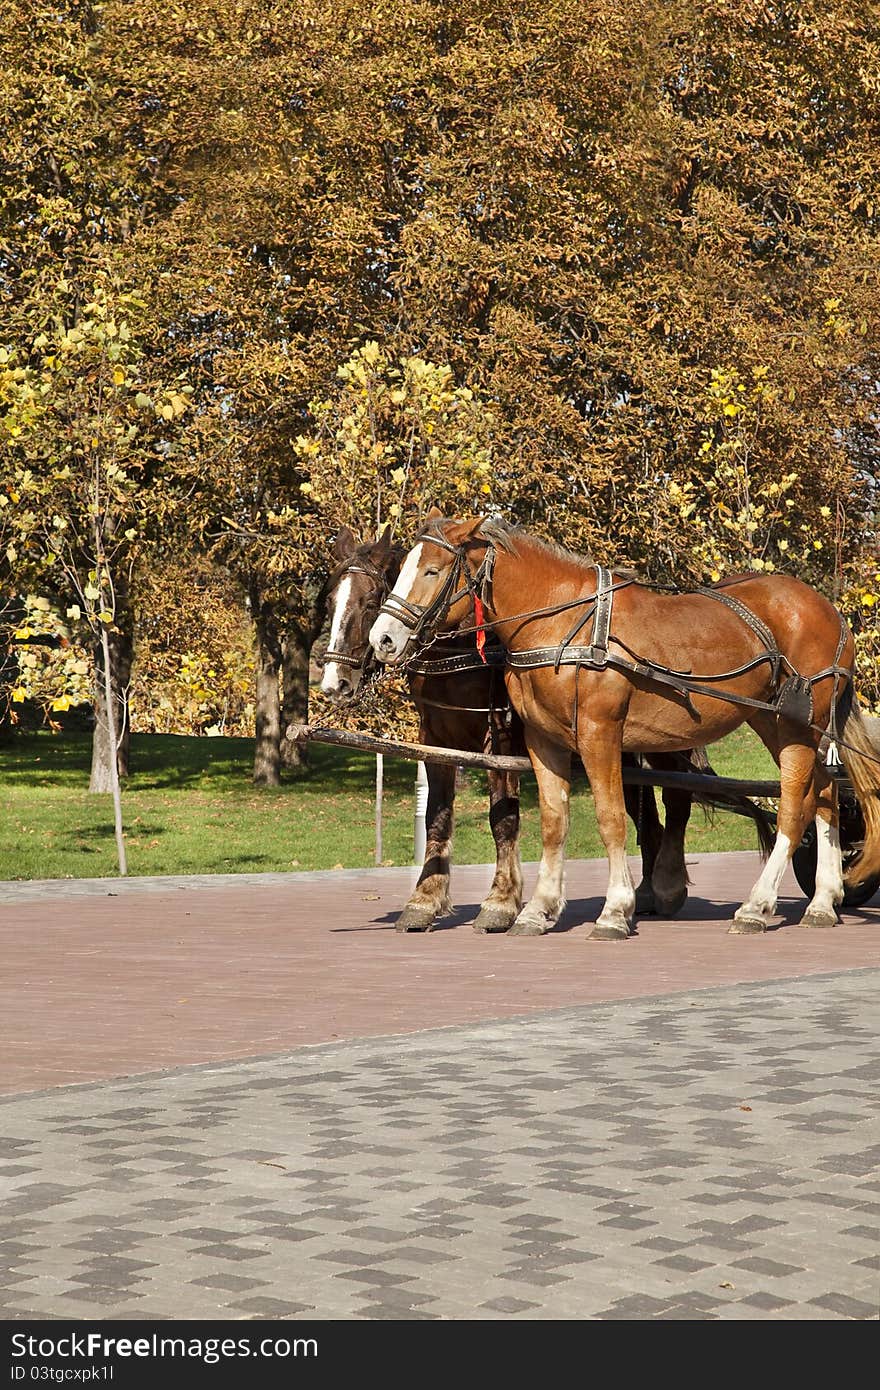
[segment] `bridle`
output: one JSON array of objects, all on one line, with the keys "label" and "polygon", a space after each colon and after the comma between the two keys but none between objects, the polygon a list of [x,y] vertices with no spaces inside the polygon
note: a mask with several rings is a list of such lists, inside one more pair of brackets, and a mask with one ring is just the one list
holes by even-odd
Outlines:
[{"label": "bridle", "polygon": [[454,560],[439,591],[428,605],[414,604],[391,591],[378,611],[398,621],[410,632],[410,646],[423,645],[437,637],[437,624],[460,599],[469,596],[473,599],[478,630],[483,627],[480,616],[482,604],[491,603],[492,574],[495,560],[495,548],[491,541],[481,538],[479,543],[487,545],[486,554],[473,576],[469,571],[466,560],[467,544],[454,545],[443,536],[429,532],[423,532],[416,539],[415,545],[422,543],[434,545],[454,556]]},{"label": "bridle", "polygon": [[[382,570],[364,557],[352,562],[344,562],[327,579],[327,593],[332,592],[347,575],[362,573],[378,584],[382,596],[388,595],[389,583],[387,570]],[[349,651],[336,651],[328,646],[319,663],[322,667],[329,663],[333,663],[353,669],[366,669],[368,660],[373,656],[372,648],[367,638],[359,652]]]}]

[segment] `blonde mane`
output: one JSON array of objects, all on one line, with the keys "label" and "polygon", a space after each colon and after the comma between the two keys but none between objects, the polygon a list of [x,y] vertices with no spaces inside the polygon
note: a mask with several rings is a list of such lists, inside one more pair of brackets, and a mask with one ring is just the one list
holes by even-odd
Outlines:
[{"label": "blonde mane", "polygon": [[520,554],[519,543],[524,542],[548,556],[565,562],[583,570],[591,569],[596,562],[589,557],[577,554],[559,545],[546,541],[499,518],[488,518],[481,524],[480,534],[508,553]]}]

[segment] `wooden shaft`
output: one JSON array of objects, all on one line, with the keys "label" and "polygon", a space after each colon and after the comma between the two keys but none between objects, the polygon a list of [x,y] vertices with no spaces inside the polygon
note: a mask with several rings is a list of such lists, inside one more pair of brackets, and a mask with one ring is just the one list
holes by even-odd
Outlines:
[{"label": "wooden shaft", "polygon": [[[308,740],[370,752],[376,752],[413,760],[521,773],[532,772],[530,760],[525,757],[486,754],[385,739],[365,734],[324,728],[319,726],[295,724],[288,727],[287,738],[295,741]],[[701,793],[729,793],[733,795],[777,798],[781,794],[779,781],[759,781],[749,782],[696,772],[657,771],[646,768],[626,768],[622,769],[625,784],[678,789]]]},{"label": "wooden shaft", "polygon": [[378,738],[372,735],[329,729],[317,726],[295,724],[288,727],[287,738],[296,741],[305,739],[338,746],[402,757],[410,760],[469,766],[522,773],[531,771],[531,764],[528,758],[483,754]]}]

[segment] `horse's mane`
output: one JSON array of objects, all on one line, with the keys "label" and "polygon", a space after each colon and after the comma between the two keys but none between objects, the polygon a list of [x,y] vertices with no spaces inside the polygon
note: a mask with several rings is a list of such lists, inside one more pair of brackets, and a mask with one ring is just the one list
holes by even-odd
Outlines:
[{"label": "horse's mane", "polygon": [[[514,555],[520,555],[522,542],[552,558],[558,559],[581,570],[588,571],[596,565],[595,559],[588,555],[579,554],[562,546],[543,539],[499,517],[488,517],[481,522],[478,535],[492,542],[497,548]],[[423,527],[422,536],[436,535],[442,539],[446,539],[444,529],[452,519],[443,517],[433,519]],[[633,567],[613,565],[613,574],[642,582],[643,577]]]},{"label": "horse's mane", "polygon": [[554,558],[560,559],[584,569],[591,568],[596,562],[588,556],[581,555],[557,544],[547,541],[500,518],[490,517],[481,524],[480,534],[508,553],[519,554],[522,542]]}]

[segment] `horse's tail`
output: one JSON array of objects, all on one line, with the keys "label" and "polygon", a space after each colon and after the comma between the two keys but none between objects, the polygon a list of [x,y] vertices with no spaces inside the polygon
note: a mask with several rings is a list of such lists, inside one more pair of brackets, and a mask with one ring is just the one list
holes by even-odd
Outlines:
[{"label": "horse's tail", "polygon": [[853,786],[863,815],[865,826],[865,836],[859,855],[850,865],[845,876],[848,883],[857,885],[880,872],[880,722],[865,716],[853,696],[852,687],[849,683],[840,701],[840,751],[844,766]]},{"label": "horse's tail", "polygon": [[752,820],[758,838],[761,855],[765,860],[772,850],[775,840],[775,819],[753,800],[744,795],[728,791],[723,792],[712,789],[711,776],[718,776],[709,760],[705,747],[695,747],[690,754],[689,766],[697,768],[706,775],[706,789],[693,793],[693,801],[709,814],[719,810],[735,812]]}]

